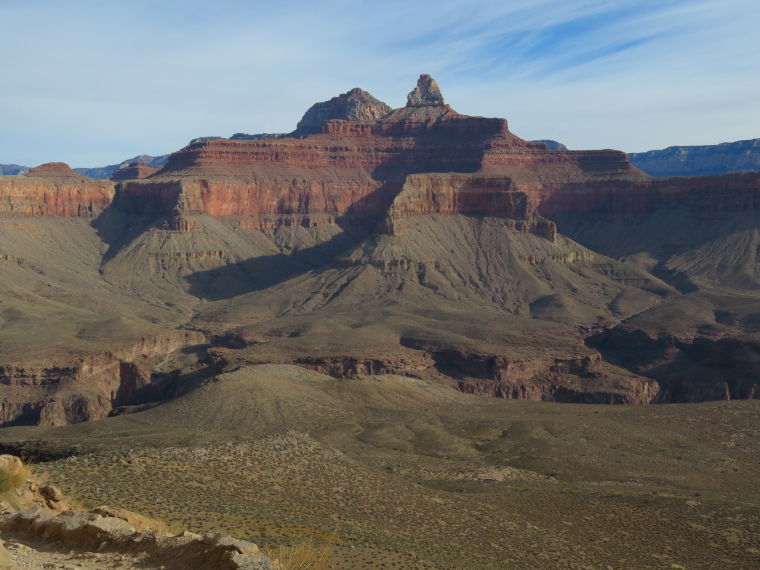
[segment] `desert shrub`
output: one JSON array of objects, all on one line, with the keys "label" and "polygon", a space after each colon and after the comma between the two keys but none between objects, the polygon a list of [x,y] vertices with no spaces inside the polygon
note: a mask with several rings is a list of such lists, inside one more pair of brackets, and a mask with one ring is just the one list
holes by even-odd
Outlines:
[{"label": "desert shrub", "polygon": [[283,570],[320,570],[326,568],[327,563],[331,550],[330,544],[326,544],[318,545],[312,536],[293,545],[280,545],[273,549],[268,549],[266,553],[270,558],[279,562]]},{"label": "desert shrub", "polygon": [[17,488],[24,484],[28,480],[32,477],[32,471],[30,467],[27,463],[23,463],[21,467],[17,470],[11,473],[11,480],[12,488]]},{"label": "desert shrub", "polygon": [[28,479],[32,477],[32,472],[27,464],[20,462],[15,462],[0,469],[0,497],[14,508],[19,509],[21,505],[18,504],[16,494],[12,492],[25,484]]},{"label": "desert shrub", "polygon": [[0,469],[0,493],[6,493],[23,485],[32,475],[30,467],[25,463],[18,463],[17,465],[9,469]]},{"label": "desert shrub", "polygon": [[4,470],[0,470],[0,493],[5,493],[9,491],[13,488],[11,474]]}]

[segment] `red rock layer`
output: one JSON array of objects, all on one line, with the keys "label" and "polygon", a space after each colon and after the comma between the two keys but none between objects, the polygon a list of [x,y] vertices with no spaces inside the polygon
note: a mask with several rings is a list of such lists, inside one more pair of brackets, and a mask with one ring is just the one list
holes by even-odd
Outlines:
[{"label": "red rock layer", "polygon": [[[378,181],[410,172],[473,172],[479,169],[490,137],[506,129],[506,120],[471,117],[459,117],[450,120],[437,122],[415,121],[379,121],[372,123],[349,122],[336,120],[325,123],[322,134],[299,138],[287,138],[247,141],[216,140],[195,143],[173,154],[162,175],[201,176],[265,179],[285,179],[293,175],[310,175],[323,169],[331,178],[337,174],[333,169],[339,168],[343,177],[356,175],[352,170],[358,170],[363,179],[368,174]],[[525,142],[509,134],[516,144],[546,148],[541,145]]]},{"label": "red rock layer", "polygon": [[96,217],[112,202],[114,194],[114,185],[108,181],[92,179],[78,174],[62,163],[50,163],[32,169],[26,176],[0,176],[0,217],[25,217],[48,216],[73,217]]},{"label": "red rock layer", "polygon": [[126,182],[119,186],[118,209],[145,216],[197,214],[250,217],[250,227],[271,227],[280,223],[316,225],[351,216],[376,216],[387,220],[386,227],[393,232],[399,220],[421,214],[462,214],[511,218],[525,222],[524,227],[553,239],[555,228],[539,215],[605,210],[619,214],[653,209],[667,202],[687,198],[707,209],[741,209],[760,200],[760,175],[698,179],[653,179],[630,164],[626,154],[615,150],[587,151],[550,150],[544,144],[527,142],[510,133],[506,120],[461,116],[445,105],[436,83],[428,76],[422,76],[406,107],[377,120],[324,120],[318,134],[262,140],[214,140],[194,143],[172,155],[162,173],[144,182]]},{"label": "red rock layer", "polygon": [[554,223],[539,216],[533,203],[527,194],[519,189],[512,179],[500,176],[488,177],[476,175],[438,174],[414,174],[408,176],[405,183],[389,209],[386,225],[389,233],[395,234],[402,230],[398,224],[404,219],[418,215],[435,214],[456,214],[489,216],[524,221],[514,227],[517,231],[532,232],[554,241],[556,234],[556,227]]},{"label": "red rock layer", "polygon": [[152,168],[147,166],[145,162],[131,162],[119,168],[112,174],[111,179],[112,181],[117,182],[127,180],[136,180],[146,178],[160,170],[159,168]]},{"label": "red rock layer", "polygon": [[532,200],[543,215],[574,213],[602,212],[618,215],[627,215],[654,210],[666,204],[681,201],[688,201],[689,206],[706,212],[760,210],[760,172],[747,172],[699,177],[659,178],[640,181],[612,180],[593,184],[575,183],[553,184],[529,191]]},{"label": "red rock layer", "polygon": [[[527,203],[538,188],[567,180],[648,179],[627,162],[626,154],[613,151],[594,151],[575,153],[548,150],[545,145],[523,141],[509,132],[506,120],[454,115],[434,120],[380,120],[368,123],[333,120],[324,123],[321,134],[304,137],[249,141],[215,140],[195,143],[172,155],[162,174],[143,182],[126,182],[119,186],[118,209],[142,215],[174,214],[206,214],[214,216],[300,216],[304,224],[347,215],[387,216],[389,210],[401,217],[423,213],[456,213],[534,219],[535,208]],[[463,186],[462,179],[433,178],[424,184],[424,173],[452,173],[483,173],[482,181]],[[430,184],[430,191],[420,192],[421,185]]]}]

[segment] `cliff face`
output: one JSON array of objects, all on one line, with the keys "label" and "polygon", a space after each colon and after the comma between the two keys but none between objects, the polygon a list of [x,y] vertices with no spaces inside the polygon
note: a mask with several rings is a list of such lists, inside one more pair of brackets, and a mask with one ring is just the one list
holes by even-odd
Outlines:
[{"label": "cliff face", "polygon": [[535,233],[553,242],[556,236],[556,227],[554,223],[540,216],[528,194],[518,189],[517,185],[509,178],[495,177],[491,178],[474,175],[414,174],[407,177],[405,183],[390,207],[386,221],[387,230],[393,235],[403,230],[403,220],[415,216],[435,214],[453,215],[460,214],[512,219],[518,221],[512,228],[518,231]]},{"label": "cliff face", "polygon": [[117,182],[127,180],[134,180],[146,178],[160,170],[160,168],[149,168],[145,162],[135,161],[119,167],[110,177],[112,181]]},{"label": "cliff face", "polygon": [[739,211],[757,210],[760,205],[760,173],[747,172],[711,176],[670,178],[642,180],[618,180],[600,181],[592,185],[576,182],[546,185],[534,191],[531,195],[539,211],[546,216],[597,212],[612,215],[629,215],[648,212],[672,203],[688,201],[690,207],[704,212]]},{"label": "cliff face", "polygon": [[[207,214],[213,216],[301,216],[307,226],[313,220],[355,215],[396,218],[433,213],[458,213],[535,221],[535,207],[547,196],[571,184],[604,186],[611,183],[649,180],[648,176],[631,166],[624,153],[613,151],[551,151],[544,144],[525,141],[510,133],[506,120],[462,116],[446,105],[434,79],[424,75],[409,95],[407,106],[389,113],[366,93],[356,90],[310,109],[301,124],[320,132],[307,136],[260,140],[201,140],[173,154],[163,172],[147,181],[123,183],[119,188],[117,208],[123,212],[159,215]],[[439,173],[460,173],[465,176],[440,177]],[[482,175],[481,181],[466,175]]]},{"label": "cliff face", "polygon": [[679,146],[669,147],[665,149],[629,154],[629,158],[634,165],[653,176],[696,176],[747,171],[760,171],[760,139],[753,139],[715,145],[695,146]]},{"label": "cliff face", "polygon": [[71,217],[97,217],[112,201],[114,194],[114,186],[109,182],[91,179],[81,176],[63,163],[48,163],[32,169],[24,176],[0,176],[0,217],[27,217],[48,216]]},{"label": "cliff face", "polygon": [[157,356],[163,356],[176,350],[204,342],[202,333],[186,332],[158,337],[148,337],[117,351],[91,354],[68,366],[60,367],[34,367],[0,366],[0,384],[4,398],[0,405],[0,427],[12,425],[39,425],[52,426],[79,423],[108,417],[113,409],[120,406],[140,404],[165,398],[172,395],[175,387],[154,381],[149,370],[139,363]]},{"label": "cliff face", "polygon": [[243,216],[246,228],[263,229],[284,226],[314,227],[368,216],[385,222],[379,226],[392,235],[403,230],[403,220],[414,216],[436,214],[496,217],[515,220],[514,228],[554,240],[557,232],[551,217],[595,213],[625,217],[685,202],[705,213],[754,209],[760,196],[760,175],[752,173],[694,178],[654,179],[632,165],[625,153],[613,150],[589,151],[554,150],[539,142],[524,141],[511,133],[506,120],[464,116],[455,112],[445,102],[436,81],[423,75],[403,108],[391,111],[364,91],[356,90],[310,108],[299,127],[312,134],[261,140],[212,140],[196,142],[173,154],[162,172],[145,181],[127,181],[118,186],[117,210],[147,217],[168,217],[167,227],[191,230],[186,215]]}]

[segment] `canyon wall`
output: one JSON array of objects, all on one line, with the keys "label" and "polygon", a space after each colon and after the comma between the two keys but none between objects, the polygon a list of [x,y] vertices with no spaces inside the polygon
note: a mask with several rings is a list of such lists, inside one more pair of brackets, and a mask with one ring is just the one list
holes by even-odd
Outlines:
[{"label": "canyon wall", "polygon": [[598,212],[613,215],[627,215],[651,211],[669,203],[683,202],[696,209],[707,212],[757,210],[760,205],[760,173],[746,172],[697,177],[664,178],[644,180],[612,180],[592,184],[582,183],[547,184],[528,192],[542,215],[550,216],[562,214]]},{"label": "canyon wall", "polygon": [[81,176],[62,163],[50,163],[32,169],[24,176],[0,176],[0,217],[36,217],[40,216],[79,217],[91,218],[100,215],[110,204],[114,195],[114,188],[112,183],[105,181],[92,179]]},{"label": "canyon wall", "polygon": [[180,349],[206,342],[203,334],[191,331],[180,331],[164,335],[144,337],[134,343],[114,351],[90,354],[67,366],[34,367],[0,366],[0,391],[3,397],[0,403],[0,427],[12,425],[63,425],[105,418],[115,407],[140,404],[163,399],[173,395],[175,386],[161,382],[161,378],[151,374],[147,361]]},{"label": "canyon wall", "polygon": [[386,219],[386,231],[394,236],[402,230],[401,221],[414,216],[434,214],[453,215],[459,214],[505,218],[517,221],[511,228],[516,231],[534,233],[548,239],[553,242],[556,237],[556,227],[554,223],[538,215],[533,202],[527,193],[521,191],[511,179],[497,176],[489,177],[474,175],[422,174],[414,174],[408,176],[401,190],[394,199]]}]

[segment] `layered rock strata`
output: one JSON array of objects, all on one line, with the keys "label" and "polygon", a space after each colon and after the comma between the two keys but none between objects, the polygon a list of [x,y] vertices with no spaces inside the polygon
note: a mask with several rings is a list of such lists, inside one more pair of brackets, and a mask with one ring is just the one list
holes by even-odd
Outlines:
[{"label": "layered rock strata", "polygon": [[54,216],[71,218],[76,217],[93,218],[102,213],[112,201],[114,194],[113,184],[106,181],[92,179],[79,175],[63,163],[49,163],[34,168],[24,176],[0,176],[0,217],[35,217]]},{"label": "layered rock strata", "polygon": [[401,223],[404,219],[420,215],[438,214],[451,215],[459,214],[505,218],[516,220],[510,228],[515,231],[535,233],[553,242],[556,237],[556,224],[538,215],[534,205],[527,193],[520,191],[514,181],[508,178],[494,177],[490,178],[473,175],[413,175],[408,176],[401,190],[392,203],[386,219],[386,230],[393,235],[403,230]]},{"label": "layered rock strata", "polygon": [[529,192],[537,208],[543,215],[580,214],[598,212],[607,215],[629,215],[651,211],[666,205],[681,202],[688,202],[689,207],[705,212],[736,211],[756,211],[760,205],[760,173],[749,172],[697,177],[663,178],[644,180],[612,180],[591,185],[578,182],[546,185]]},{"label": "layered rock strata", "polygon": [[141,362],[185,347],[203,343],[205,338],[201,333],[187,331],[183,333],[147,338],[120,350],[88,355],[69,365],[44,367],[0,366],[0,386],[3,399],[0,403],[0,427],[12,425],[37,425],[52,426],[78,423],[107,417],[116,407],[146,403],[173,396],[174,385],[160,383]]},{"label": "layered rock strata", "polygon": [[137,180],[146,178],[159,171],[161,168],[151,168],[144,162],[136,161],[138,162],[131,162],[118,168],[111,176],[110,179],[115,182],[118,182],[126,180]]},{"label": "layered rock strata", "polygon": [[[335,296],[355,285],[358,296],[375,299],[414,287],[431,297],[450,290],[452,278],[462,279],[461,289],[445,298],[461,305],[476,288],[489,292],[476,302],[492,309],[546,315],[556,305],[586,324],[597,318],[601,327],[614,309],[616,318],[646,309],[652,290],[665,291],[667,287],[636,274],[637,292],[629,289],[630,276],[586,286],[574,286],[577,274],[615,273],[618,268],[604,269],[592,251],[563,247],[552,217],[567,215],[629,216],[681,202],[705,212],[755,210],[760,200],[760,173],[655,180],[634,167],[623,152],[552,150],[542,143],[524,141],[510,132],[506,120],[459,115],[446,104],[435,80],[423,75],[402,109],[393,110],[359,89],[311,108],[293,136],[254,140],[201,140],[173,154],[163,170],[144,180],[126,180],[114,185],[84,178],[59,163],[40,166],[25,177],[0,177],[0,216],[94,217],[111,205],[114,216],[103,218],[114,252],[120,247],[114,266],[133,255],[147,266],[159,267],[157,295],[198,270],[199,259],[211,262],[192,294],[199,298],[207,293],[219,267],[222,296],[260,291],[327,262],[360,275],[315,292],[305,285],[296,302],[280,301],[286,311],[302,304],[321,309]],[[117,405],[137,404],[152,384],[150,374],[131,359],[99,355],[65,369],[37,371],[3,370],[6,385],[19,390],[52,386],[55,378],[95,386],[88,394],[55,399],[47,395],[6,401],[0,420],[7,424],[26,421],[51,425],[104,417]],[[443,268],[462,248],[462,240],[441,251],[414,256],[401,245],[374,258],[357,242],[355,256],[340,258],[347,244],[320,250],[320,246],[350,223],[384,230],[388,235],[373,238],[392,241],[423,216],[501,218],[499,238],[508,230],[511,239],[533,242],[522,252],[507,240],[495,239],[472,251],[471,258],[500,246],[504,254],[458,272]],[[491,354],[492,362],[459,387],[463,390],[509,397],[587,401],[587,393],[564,382],[562,373],[593,381],[594,371],[568,372],[554,361],[521,370],[513,358]],[[338,373],[406,373],[405,362],[360,358],[321,363],[304,358],[303,364]],[[628,393],[599,390],[601,401],[640,403],[658,398],[657,383],[635,380]],[[278,277],[264,279],[292,261],[295,247],[317,257]],[[238,230],[263,230],[268,237],[289,226],[300,226],[252,249],[239,244],[262,237]],[[147,226],[158,238],[149,245],[123,246]],[[122,236],[106,227],[112,219],[126,220]],[[551,271],[551,265],[577,263],[584,267]],[[524,298],[507,304],[511,289],[520,291]],[[233,277],[245,283],[235,290],[225,284]],[[479,367],[470,358],[455,367]],[[366,265],[381,269],[381,278],[373,271],[362,272]],[[229,218],[223,223],[202,217]],[[499,273],[490,272],[493,267],[509,269]],[[2,253],[9,262],[18,257]]]},{"label": "layered rock strata", "polygon": [[[208,214],[212,216],[295,217],[304,225],[313,225],[315,219],[325,223],[347,216],[372,216],[389,219],[392,227],[394,218],[423,213],[461,214],[481,216],[512,217],[542,226],[537,232],[552,236],[550,224],[537,221],[536,207],[577,184],[587,192],[604,192],[613,187],[631,188],[632,183],[648,181],[649,177],[632,166],[624,153],[615,151],[573,151],[549,150],[545,144],[524,141],[509,132],[507,120],[462,116],[446,105],[436,81],[423,74],[404,108],[392,111],[363,91],[355,90],[309,109],[295,134],[310,132],[308,136],[246,141],[214,140],[197,142],[173,154],[161,174],[143,182],[127,182],[119,186],[117,208],[129,214],[158,215]],[[430,191],[413,190],[428,186]]]}]

